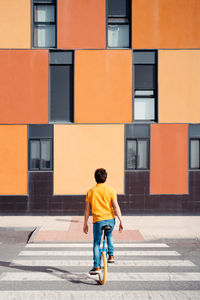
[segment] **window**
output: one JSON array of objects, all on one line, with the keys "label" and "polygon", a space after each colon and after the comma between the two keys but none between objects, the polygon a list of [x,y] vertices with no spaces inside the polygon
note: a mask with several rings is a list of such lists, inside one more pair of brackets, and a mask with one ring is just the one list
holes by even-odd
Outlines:
[{"label": "window", "polygon": [[150,127],[147,125],[126,125],[126,169],[129,170],[137,170],[141,169],[142,170],[149,169],[149,153]]},{"label": "window", "polygon": [[37,139],[31,139],[30,142],[30,169],[33,170],[50,170],[52,169],[51,162],[52,161],[51,158],[52,154],[51,153],[52,146],[51,144],[51,140],[41,139],[35,140]]},{"label": "window", "polygon": [[157,74],[156,51],[133,51],[133,78],[134,96],[134,100],[133,119],[136,121],[157,121]]},{"label": "window", "polygon": [[74,83],[73,76],[74,72],[73,71],[73,51],[51,51],[50,54],[50,122],[73,122],[73,81]]},{"label": "window", "polygon": [[37,48],[52,48],[56,47],[56,0],[33,0],[33,46]]},{"label": "window", "polygon": [[189,168],[192,169],[200,169],[200,124],[189,124],[189,162]]},{"label": "window", "polygon": [[148,147],[148,140],[134,139],[128,139],[127,142],[127,169],[148,169],[147,155]]},{"label": "window", "polygon": [[107,0],[107,46],[110,48],[129,48],[131,44],[131,0]]},{"label": "window", "polygon": [[191,139],[190,142],[190,168],[193,169],[200,169],[200,139]]},{"label": "window", "polygon": [[29,170],[34,171],[32,170],[37,170],[37,171],[41,170],[45,171],[46,170],[52,170],[52,138],[52,131],[53,129],[51,125],[29,125]]}]

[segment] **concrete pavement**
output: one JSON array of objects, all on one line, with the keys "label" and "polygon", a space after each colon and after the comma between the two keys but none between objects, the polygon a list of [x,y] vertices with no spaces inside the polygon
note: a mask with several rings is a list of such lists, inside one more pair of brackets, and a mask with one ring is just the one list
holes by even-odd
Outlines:
[{"label": "concrete pavement", "polygon": [[[124,226],[124,231],[121,233],[118,232],[118,220],[116,220],[116,224],[113,235],[115,241],[143,241],[141,240],[149,241],[162,238],[171,239],[179,238],[192,239],[200,239],[200,216],[123,216]],[[83,241],[92,241],[92,217],[89,218],[89,231],[88,235],[84,234],[82,230],[83,226],[83,216],[0,216],[0,230],[10,227],[17,229],[24,228],[36,228],[29,242],[44,242]]]}]

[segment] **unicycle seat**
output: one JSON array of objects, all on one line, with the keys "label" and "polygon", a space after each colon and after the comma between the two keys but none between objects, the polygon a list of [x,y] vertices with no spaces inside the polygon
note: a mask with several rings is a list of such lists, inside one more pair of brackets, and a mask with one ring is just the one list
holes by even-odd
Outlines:
[{"label": "unicycle seat", "polygon": [[106,225],[102,227],[102,230],[111,230],[113,228],[109,225]]}]

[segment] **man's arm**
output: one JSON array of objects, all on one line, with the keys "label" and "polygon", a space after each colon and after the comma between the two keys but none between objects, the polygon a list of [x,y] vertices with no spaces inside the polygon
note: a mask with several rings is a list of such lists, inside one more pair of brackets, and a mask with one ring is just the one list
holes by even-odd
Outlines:
[{"label": "man's arm", "polygon": [[83,230],[86,235],[88,232],[88,224],[87,224],[90,213],[90,204],[89,202],[85,202],[85,206],[84,217],[84,221]]},{"label": "man's arm", "polygon": [[120,223],[119,226],[119,231],[122,231],[123,229],[123,225],[121,212],[117,199],[113,199],[112,202],[113,208],[114,206],[115,213],[118,218]]}]

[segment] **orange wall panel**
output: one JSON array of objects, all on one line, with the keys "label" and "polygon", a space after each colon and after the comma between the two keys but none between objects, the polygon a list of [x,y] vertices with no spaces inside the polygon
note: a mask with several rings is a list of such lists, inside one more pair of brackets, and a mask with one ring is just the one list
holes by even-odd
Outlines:
[{"label": "orange wall panel", "polygon": [[155,124],[151,126],[151,156],[150,179],[150,194],[188,194],[188,124]]},{"label": "orange wall panel", "polygon": [[95,185],[94,173],[97,168],[106,168],[108,175],[107,183],[116,189],[116,193],[124,194],[124,125],[119,124],[111,125],[93,124],[95,125],[54,125],[54,194],[58,195],[77,194],[85,194],[91,187]]},{"label": "orange wall panel", "polygon": [[1,0],[0,3],[0,48],[31,48],[31,10],[30,6],[31,2],[30,0]]},{"label": "orange wall panel", "polygon": [[77,50],[75,53],[75,123],[127,123],[132,122],[132,50]]},{"label": "orange wall panel", "polygon": [[94,48],[99,49],[106,48],[106,0],[75,0],[57,0],[58,12],[58,48],[65,49],[90,48]]},{"label": "orange wall panel", "polygon": [[160,50],[158,58],[159,63],[158,63],[159,105],[158,104],[159,112],[159,122],[164,123],[200,123],[200,103],[199,99],[200,91],[200,50]]},{"label": "orange wall panel", "polygon": [[12,124],[37,123],[48,123],[48,67],[49,69],[48,60],[48,50],[0,50],[0,112],[1,110],[0,119],[0,123],[8,124],[8,123]]},{"label": "orange wall panel", "polygon": [[0,141],[1,139],[0,148],[0,195],[27,195],[27,125],[0,125]]},{"label": "orange wall panel", "polygon": [[200,1],[198,0],[133,0],[132,11],[133,9],[132,26],[132,34],[133,48],[141,49],[142,48],[200,48],[200,30],[199,32],[200,24]]}]

